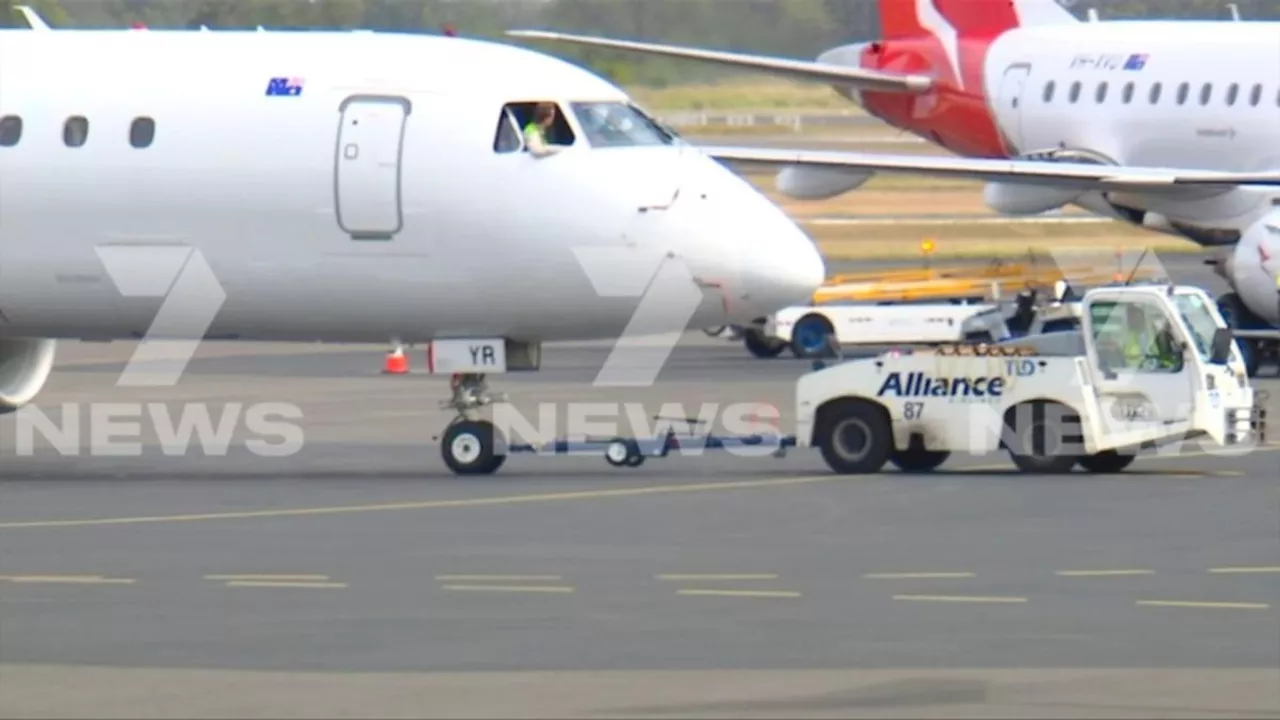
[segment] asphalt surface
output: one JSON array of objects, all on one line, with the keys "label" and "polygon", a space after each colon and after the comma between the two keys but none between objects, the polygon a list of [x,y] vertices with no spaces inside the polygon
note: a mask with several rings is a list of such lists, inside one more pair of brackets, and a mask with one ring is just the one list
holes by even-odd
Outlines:
[{"label": "asphalt surface", "polygon": [[[96,457],[89,422],[59,450],[41,439],[29,450],[13,416],[0,422],[0,717],[628,716],[667,717],[1276,717],[1280,709],[1280,445],[1235,458],[1196,453],[1140,459],[1126,475],[1045,477],[1017,475],[1004,457],[956,457],[938,474],[837,478],[808,451],[778,459],[714,455],[651,460],[639,469],[612,470],[599,458],[513,457],[493,478],[461,479],[448,474],[430,437],[444,426],[445,380],[424,375],[382,376],[382,348],[207,343],[176,388],[116,388],[114,382],[132,346],[67,344],[37,407],[57,424],[73,402],[157,403],[177,418],[184,403],[207,403],[215,424],[230,406],[293,405],[305,443],[295,455],[265,458],[243,445],[258,435],[250,423],[234,421],[226,455],[214,447],[166,457],[146,405],[140,456]],[[533,419],[539,402],[630,402],[640,424],[667,403],[774,406],[788,426],[791,382],[808,368],[798,360],[755,361],[737,344],[691,334],[651,389],[592,388],[609,348],[589,343],[548,349],[542,374],[500,376],[495,384]],[[1208,282],[1203,267],[1184,257],[1170,264],[1176,278]],[[627,419],[625,407],[601,405],[598,417]],[[1280,380],[1260,382],[1279,399]]]}]

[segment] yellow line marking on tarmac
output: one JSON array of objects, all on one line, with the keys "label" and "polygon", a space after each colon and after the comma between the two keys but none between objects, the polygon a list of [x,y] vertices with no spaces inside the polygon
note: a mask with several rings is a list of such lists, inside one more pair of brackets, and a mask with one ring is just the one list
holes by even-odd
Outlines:
[{"label": "yellow line marking on tarmac", "polygon": [[1269,567],[1263,566],[1261,567],[1233,567],[1211,568],[1208,572],[1218,574],[1251,574],[1280,573],[1280,567]]},{"label": "yellow line marking on tarmac", "polygon": [[1176,601],[1157,601],[1153,600],[1147,601],[1140,600],[1135,603],[1140,606],[1178,607],[1193,608],[1228,609],[1268,609],[1271,605],[1259,603],[1212,602]]},{"label": "yellow line marking on tarmac", "polygon": [[659,580],[670,581],[715,581],[719,580],[730,581],[739,580],[743,581],[756,580],[775,580],[779,578],[776,574],[666,574],[654,576]]},{"label": "yellow line marking on tarmac", "polygon": [[15,583],[85,584],[115,584],[122,585],[135,583],[135,579],[117,578],[108,578],[101,576],[0,576],[0,580],[4,580]]},{"label": "yellow line marking on tarmac", "polygon": [[[736,481],[675,485],[658,485],[632,488],[592,490],[569,492],[431,501],[414,501],[395,503],[215,513],[199,513],[153,516],[0,522],[0,529],[49,528],[194,522],[289,517],[299,517],[378,512],[513,505],[603,499],[667,494],[709,492],[742,489],[762,489],[856,480],[855,476],[833,474],[747,481]],[[1001,464],[957,469],[969,472],[1007,471],[1012,466]],[[1201,452],[1181,454],[1177,457],[1211,456],[1215,453]],[[1259,452],[1280,450],[1280,444],[1253,449]]]},{"label": "yellow line marking on tarmac", "polygon": [[575,588],[567,586],[514,586],[492,585],[447,585],[442,588],[451,591],[476,592],[530,593],[573,593]]},{"label": "yellow line marking on tarmac", "polygon": [[522,582],[555,581],[564,579],[559,575],[439,575],[434,577],[438,581],[499,581]]},{"label": "yellow line marking on tarmac", "polygon": [[947,602],[990,603],[1026,603],[1028,599],[1019,597],[996,597],[960,596],[915,595],[895,595],[892,599],[906,601]]},{"label": "yellow line marking on tarmac", "polygon": [[942,579],[971,578],[975,577],[975,573],[963,572],[919,572],[915,573],[879,573],[865,574],[861,577],[868,579]]},{"label": "yellow line marking on tarmac", "polygon": [[711,596],[734,597],[781,598],[798,598],[802,596],[800,592],[786,591],[760,591],[736,590],[691,589],[679,589],[676,594],[687,596]]},{"label": "yellow line marking on tarmac", "polygon": [[330,580],[329,575],[306,575],[278,574],[233,574],[231,575],[205,575],[204,579],[208,580],[229,581],[305,581],[321,582]]},{"label": "yellow line marking on tarmac", "polygon": [[640,487],[448,500],[434,500],[379,504],[214,513],[85,519],[0,522],[0,529],[71,527],[190,522],[268,518],[318,516],[356,513],[476,507],[592,500],[653,495],[772,488],[835,482],[848,482],[857,478],[833,473],[814,476],[674,485],[657,485]]},{"label": "yellow line marking on tarmac", "polygon": [[283,588],[312,588],[316,589],[331,588],[345,588],[349,586],[345,583],[328,582],[276,581],[265,581],[233,580],[226,583],[227,587]]},{"label": "yellow line marking on tarmac", "polygon": [[1078,570],[1056,571],[1055,575],[1066,577],[1093,577],[1126,576],[1153,575],[1155,571],[1143,569],[1117,569],[1113,570]]}]

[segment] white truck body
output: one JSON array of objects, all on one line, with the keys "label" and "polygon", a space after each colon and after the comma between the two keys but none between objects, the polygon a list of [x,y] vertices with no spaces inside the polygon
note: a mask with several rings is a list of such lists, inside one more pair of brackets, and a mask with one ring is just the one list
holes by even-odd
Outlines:
[{"label": "white truck body", "polygon": [[992,303],[976,303],[968,304],[931,302],[927,304],[833,304],[793,306],[785,308],[767,317],[763,330],[764,337],[790,344],[796,323],[805,316],[816,315],[826,318],[838,342],[845,345],[921,344],[959,342],[964,339],[974,317],[993,312],[999,313],[999,305]]},{"label": "white truck body", "polygon": [[[1062,432],[1058,441],[1072,443],[1068,451],[1036,450],[1042,456],[1055,454],[1081,459],[1112,451],[1130,458],[1140,449],[1203,436],[1220,445],[1240,445],[1254,440],[1255,398],[1241,357],[1212,298],[1196,287],[1140,286],[1095,289],[1084,296],[1081,330],[1027,337],[1001,344],[898,353],[837,364],[805,375],[796,383],[797,446],[821,447],[833,469],[855,472],[875,471],[887,458],[902,467],[906,454],[939,456],[962,451],[981,456],[1008,447],[1021,468],[1031,445],[1011,446],[1027,427],[1047,425],[1026,414],[1036,407],[1066,409],[1066,415],[1078,420],[1079,432]],[[1133,311],[1168,332],[1183,360],[1162,368],[1150,355],[1138,366],[1117,358],[1109,342]],[[863,434],[881,432],[877,412],[888,426],[880,436],[891,444],[877,464],[875,447],[869,459],[839,454],[842,418],[859,416]],[[1072,464],[1063,459],[1054,472]]]}]

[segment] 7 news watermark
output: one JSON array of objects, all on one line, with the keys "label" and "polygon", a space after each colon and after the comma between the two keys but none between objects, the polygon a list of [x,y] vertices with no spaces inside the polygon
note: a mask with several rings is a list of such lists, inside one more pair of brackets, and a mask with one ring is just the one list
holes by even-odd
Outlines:
[{"label": "7 news watermark", "polygon": [[302,411],[291,403],[259,403],[247,405],[236,402],[220,403],[188,402],[180,403],[176,414],[163,402],[99,402],[95,403],[63,403],[54,417],[38,406],[28,405],[15,413],[12,443],[15,455],[22,457],[35,456],[38,448],[48,448],[62,456],[137,457],[144,455],[144,443],[153,438],[163,454],[169,456],[187,456],[194,452],[211,457],[227,456],[235,444],[260,457],[289,457],[303,450],[305,436],[301,426],[294,421],[302,419]]},{"label": "7 news watermark", "polygon": [[[553,444],[557,439],[596,440],[606,441],[615,438],[657,438],[672,430],[676,436],[694,441],[679,448],[677,454],[696,456],[705,452],[695,441],[722,428],[721,432],[736,436],[781,437],[781,412],[776,406],[761,402],[740,402],[728,404],[703,402],[694,407],[678,402],[663,403],[655,412],[652,405],[639,402],[573,402],[561,404],[538,403],[529,414],[509,403],[493,405],[493,419],[496,429],[510,442],[528,443],[548,455],[555,454]],[[760,457],[774,452],[777,446],[765,444],[750,446],[728,446],[725,451],[739,456]]]},{"label": "7 news watermark", "polygon": [[[16,456],[31,456],[50,450],[64,456],[142,456],[148,444],[153,443],[167,456],[198,454],[213,457],[225,456],[238,446],[261,457],[287,457],[299,453],[305,444],[301,407],[286,402],[152,402],[63,403],[56,408],[30,404],[14,413],[11,442],[6,442]],[[228,296],[201,251],[182,245],[112,245],[96,247],[98,257],[121,296],[128,298],[163,298],[154,318],[117,380],[116,387],[161,388],[176,386],[214,322]]]}]

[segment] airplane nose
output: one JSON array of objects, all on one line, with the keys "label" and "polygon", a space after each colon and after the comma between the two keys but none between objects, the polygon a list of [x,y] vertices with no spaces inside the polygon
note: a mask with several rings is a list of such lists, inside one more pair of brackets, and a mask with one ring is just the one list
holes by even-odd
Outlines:
[{"label": "airplane nose", "polygon": [[810,303],[814,293],[824,282],[826,274],[825,263],[814,242],[787,217],[784,222],[769,223],[764,231],[756,230],[758,241],[753,252],[745,259],[743,284],[749,304],[757,317],[770,314],[785,307]]}]

